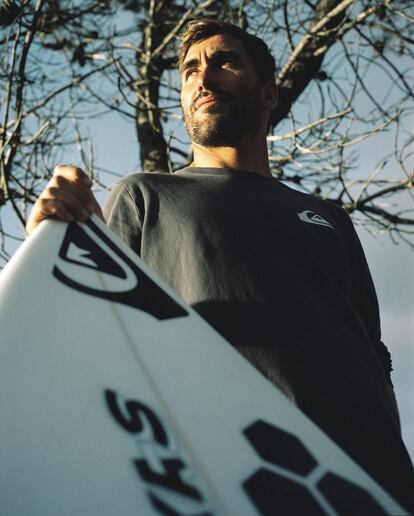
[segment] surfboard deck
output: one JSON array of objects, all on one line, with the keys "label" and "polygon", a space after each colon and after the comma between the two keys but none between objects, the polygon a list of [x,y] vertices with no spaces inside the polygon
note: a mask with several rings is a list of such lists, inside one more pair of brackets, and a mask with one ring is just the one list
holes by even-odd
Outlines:
[{"label": "surfboard deck", "polygon": [[195,312],[178,298],[130,249],[95,216],[85,223],[44,221],[18,251],[0,275],[0,511],[2,515],[180,515],[232,515],[243,516],[283,514],[404,514],[405,510]]}]

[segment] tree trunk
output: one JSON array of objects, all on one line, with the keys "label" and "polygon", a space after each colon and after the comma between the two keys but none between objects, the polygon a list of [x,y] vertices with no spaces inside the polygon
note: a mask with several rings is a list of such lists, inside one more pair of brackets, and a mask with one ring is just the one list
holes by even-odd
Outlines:
[{"label": "tree trunk", "polygon": [[161,43],[170,30],[170,25],[168,21],[171,15],[170,1],[164,1],[158,9],[154,9],[151,13],[151,6],[147,23],[143,31],[143,42],[141,52],[137,53],[137,77],[136,104],[136,125],[137,135],[140,146],[140,155],[142,171],[149,172],[169,172],[169,163],[166,142],[163,135],[159,105],[159,93],[161,77],[167,66],[165,61],[160,58],[152,60],[152,53]]}]

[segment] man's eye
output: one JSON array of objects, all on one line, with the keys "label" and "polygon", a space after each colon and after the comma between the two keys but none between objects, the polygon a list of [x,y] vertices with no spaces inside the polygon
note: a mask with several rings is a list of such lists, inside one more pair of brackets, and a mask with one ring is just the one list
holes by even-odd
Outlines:
[{"label": "man's eye", "polygon": [[192,75],[197,72],[197,69],[195,68],[191,68],[193,69],[188,69],[185,76],[187,80]]},{"label": "man's eye", "polygon": [[219,66],[232,65],[235,63],[234,59],[230,57],[220,57],[217,63]]}]

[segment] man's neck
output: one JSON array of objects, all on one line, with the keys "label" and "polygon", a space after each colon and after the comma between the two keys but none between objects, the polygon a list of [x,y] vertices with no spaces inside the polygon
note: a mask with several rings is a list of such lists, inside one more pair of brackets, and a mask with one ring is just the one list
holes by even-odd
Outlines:
[{"label": "man's neck", "polygon": [[222,168],[226,168],[248,172],[256,173],[260,175],[271,177],[266,140],[261,138],[258,142],[247,138],[237,147],[204,147],[193,143],[194,158],[191,166],[199,167]]}]

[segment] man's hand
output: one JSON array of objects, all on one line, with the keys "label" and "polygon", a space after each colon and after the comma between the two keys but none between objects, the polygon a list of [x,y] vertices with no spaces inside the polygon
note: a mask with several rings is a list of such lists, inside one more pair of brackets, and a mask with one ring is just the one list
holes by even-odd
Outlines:
[{"label": "man's hand", "polygon": [[54,168],[53,176],[44,190],[34,205],[29,216],[26,226],[26,233],[30,235],[33,231],[42,220],[53,217],[66,222],[70,222],[74,220],[79,220],[84,221],[94,212],[103,219],[102,211],[91,191],[92,182],[80,168],[72,166],[66,166],[60,165]]}]

